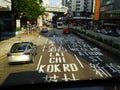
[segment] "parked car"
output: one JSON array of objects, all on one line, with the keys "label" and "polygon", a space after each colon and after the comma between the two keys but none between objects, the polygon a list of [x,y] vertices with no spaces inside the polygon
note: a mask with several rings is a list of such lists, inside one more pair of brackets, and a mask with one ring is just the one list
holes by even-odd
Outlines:
[{"label": "parked car", "polygon": [[11,48],[8,54],[7,55],[8,59],[8,63],[11,64],[15,63],[28,62],[32,62],[33,64],[35,57],[35,56],[37,53],[37,46],[31,42],[20,42],[18,43],[14,43]]},{"label": "parked car", "polygon": [[64,29],[63,32],[64,34],[68,34],[72,32],[71,31],[70,29]]},{"label": "parked car", "polygon": [[48,28],[47,27],[43,27],[41,31],[43,33],[44,33],[48,32]]},{"label": "parked car", "polygon": [[108,33],[109,32],[105,29],[102,29],[101,33],[102,31],[102,33],[107,35]]},{"label": "parked car", "polygon": [[119,37],[120,36],[119,33],[115,32],[113,32],[109,34],[112,36],[117,37]]}]

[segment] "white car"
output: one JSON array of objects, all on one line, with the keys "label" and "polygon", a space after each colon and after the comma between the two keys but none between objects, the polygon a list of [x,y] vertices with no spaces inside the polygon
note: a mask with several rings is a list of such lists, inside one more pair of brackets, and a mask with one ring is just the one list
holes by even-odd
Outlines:
[{"label": "white car", "polygon": [[31,42],[21,42],[19,43],[14,43],[11,48],[8,54],[7,53],[8,60],[8,64],[19,63],[24,62],[22,63],[27,62],[34,62],[35,56],[37,53],[37,49],[36,45]]}]

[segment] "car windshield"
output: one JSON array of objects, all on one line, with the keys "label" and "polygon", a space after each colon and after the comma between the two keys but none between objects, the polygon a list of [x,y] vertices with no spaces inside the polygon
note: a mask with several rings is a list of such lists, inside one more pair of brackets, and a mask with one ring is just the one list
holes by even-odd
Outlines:
[{"label": "car windshield", "polygon": [[23,43],[16,43],[18,44],[14,44],[11,49],[11,53],[20,52],[24,52],[27,46],[27,44]]},{"label": "car windshield", "polygon": [[[120,5],[119,7],[120,1],[118,0],[55,0],[0,0],[0,86],[27,84],[46,83],[50,83],[54,82],[57,83],[61,82],[82,81],[91,80],[89,81],[100,80],[108,80],[116,78],[120,78]],[[117,87],[116,85],[116,90],[118,90]]]},{"label": "car windshield", "polygon": [[63,25],[59,23],[56,25],[60,26]]}]

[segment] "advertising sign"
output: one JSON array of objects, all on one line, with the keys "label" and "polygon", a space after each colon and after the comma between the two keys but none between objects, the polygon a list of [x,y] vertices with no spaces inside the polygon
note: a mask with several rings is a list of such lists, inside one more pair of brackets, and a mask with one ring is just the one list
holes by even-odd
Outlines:
[{"label": "advertising sign", "polygon": [[95,20],[99,20],[100,7],[100,0],[96,0],[95,7],[96,5],[95,10]]},{"label": "advertising sign", "polygon": [[16,27],[20,27],[20,19],[17,19],[16,22]]}]

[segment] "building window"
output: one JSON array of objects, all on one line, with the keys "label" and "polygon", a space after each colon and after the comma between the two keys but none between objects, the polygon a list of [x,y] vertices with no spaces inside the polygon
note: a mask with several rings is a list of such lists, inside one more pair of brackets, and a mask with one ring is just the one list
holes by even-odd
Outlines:
[{"label": "building window", "polygon": [[76,3],[80,3],[80,1],[76,1]]},{"label": "building window", "polygon": [[76,8],[76,10],[80,10],[80,8]]}]

